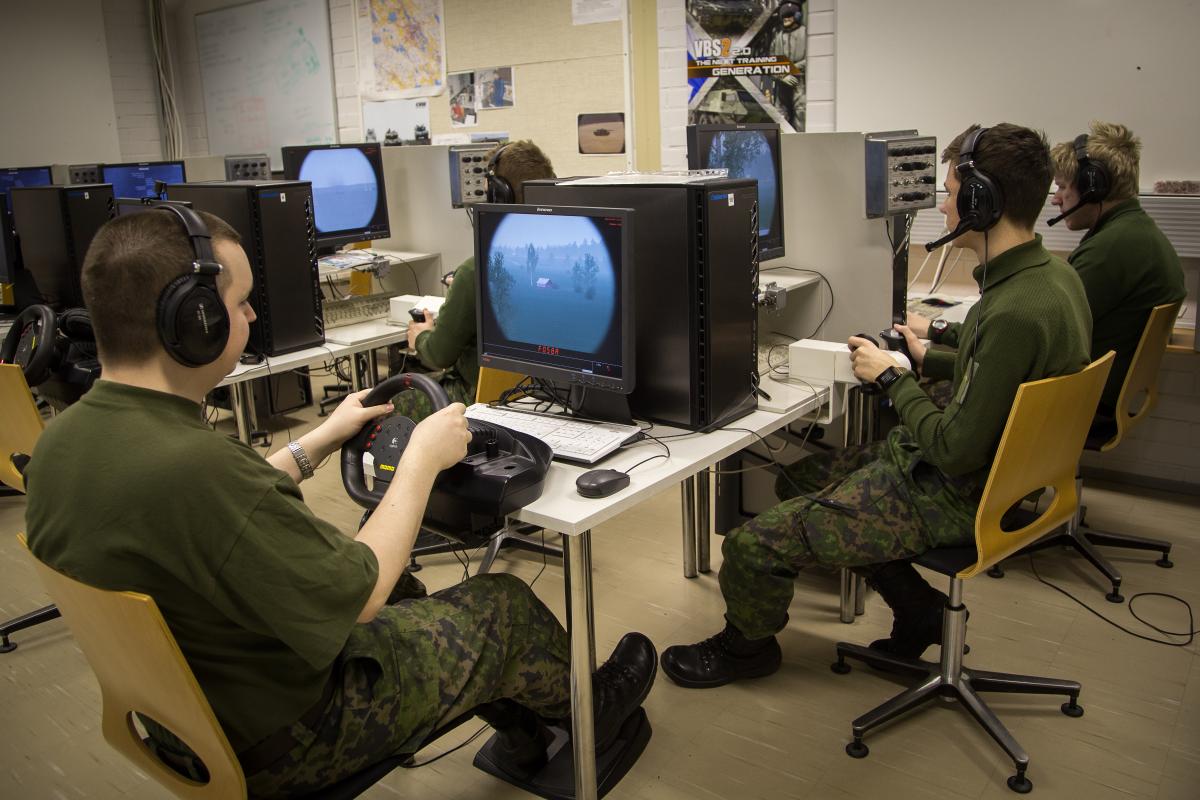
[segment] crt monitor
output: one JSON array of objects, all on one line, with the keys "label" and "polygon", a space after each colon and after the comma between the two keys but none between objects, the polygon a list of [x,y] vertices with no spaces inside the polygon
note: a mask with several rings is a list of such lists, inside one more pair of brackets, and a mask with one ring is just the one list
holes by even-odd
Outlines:
[{"label": "crt monitor", "polygon": [[475,237],[478,351],[481,365],[552,380],[571,386],[628,394],[634,387],[634,337],[632,291],[631,227],[632,210],[625,209],[496,204],[476,204]]},{"label": "crt monitor", "polygon": [[390,237],[389,223],[383,173],[381,145],[376,143],[334,145],[290,146],[282,148],[284,179],[309,181],[312,185],[317,246],[323,251],[330,252],[346,244]]},{"label": "crt monitor", "polygon": [[770,123],[747,124],[708,124],[690,125],[687,129],[688,164],[691,169],[727,169],[730,178],[756,178],[759,186],[759,245],[760,261],[784,256],[783,211],[779,125]]},{"label": "crt monitor", "polygon": [[12,188],[47,185],[52,182],[50,166],[43,167],[26,167],[0,168],[0,283],[9,284],[15,282],[17,265],[16,248],[9,202],[9,192]]},{"label": "crt monitor", "polygon": [[157,180],[168,184],[181,183],[187,179],[183,161],[162,161],[118,164],[103,164],[102,169],[102,182],[112,184],[114,197],[127,198],[161,198],[155,187]]}]

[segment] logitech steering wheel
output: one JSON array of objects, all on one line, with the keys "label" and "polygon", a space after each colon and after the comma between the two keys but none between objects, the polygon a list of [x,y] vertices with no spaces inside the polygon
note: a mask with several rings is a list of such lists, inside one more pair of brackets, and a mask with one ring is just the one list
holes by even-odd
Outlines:
[{"label": "logitech steering wheel", "polygon": [[[540,496],[543,482],[553,456],[550,446],[536,437],[474,420],[468,420],[468,429],[472,435],[466,458],[437,476],[426,512],[425,520],[441,528],[459,528],[470,524],[470,516],[497,517],[512,513]],[[341,454],[341,471],[343,483],[350,498],[365,509],[374,509],[383,497],[416,425],[409,417],[396,415],[370,422],[344,443]],[[449,399],[440,385],[423,374],[404,373],[389,378],[376,386],[362,401],[363,406],[380,405],[404,389],[416,389],[428,397],[435,412],[449,405]],[[368,490],[366,482],[367,469],[372,471],[374,486]]]},{"label": "logitech steering wheel", "polygon": [[37,304],[30,306],[20,313],[0,347],[0,363],[15,364],[21,367],[28,386],[34,387],[46,381],[50,376],[57,345],[58,329],[58,316],[49,306]]}]

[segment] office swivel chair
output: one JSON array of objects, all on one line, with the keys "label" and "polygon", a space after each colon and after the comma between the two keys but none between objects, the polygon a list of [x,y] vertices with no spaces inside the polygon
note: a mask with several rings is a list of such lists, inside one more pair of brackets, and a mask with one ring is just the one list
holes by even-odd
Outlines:
[{"label": "office swivel chair", "polygon": [[[152,597],[140,593],[107,591],[85,585],[33,559],[48,592],[61,604],[67,624],[97,677],[102,695],[102,732],[107,743],[178,797],[187,800],[235,800],[248,797],[244,772],[208,702]],[[200,759],[209,776],[206,782],[197,781],[164,761],[134,727],[134,713],[151,718],[183,740]],[[387,774],[410,759],[411,753],[392,756],[300,800],[349,800],[360,795]],[[426,744],[470,718],[468,713],[432,734]]]},{"label": "office swivel chair", "polygon": [[[1117,447],[1129,433],[1144,421],[1158,403],[1158,374],[1180,303],[1156,306],[1151,312],[1121,388],[1113,419],[1095,419],[1085,443],[1084,449],[1095,452],[1107,452]],[[1122,573],[1095,549],[1096,545],[1158,552],[1162,554],[1155,564],[1165,569],[1174,566],[1169,556],[1173,544],[1164,540],[1093,530],[1084,523],[1086,508],[1082,504],[1062,531],[1054,532],[1029,547],[1025,551],[1034,551],[1060,546],[1073,547],[1109,580],[1112,590],[1104,596],[1111,602],[1120,603],[1125,599],[1120,593]],[[1003,569],[997,564],[987,573],[992,577],[1003,577]],[[1082,479],[1076,474],[1077,492],[1082,493]]]},{"label": "office swivel chair", "polygon": [[[493,532],[486,537],[486,547],[476,574],[487,574],[502,549],[521,549],[559,558],[563,557],[562,547],[544,543],[544,535],[535,537],[534,533],[543,530],[536,526],[516,523],[506,523],[500,530]],[[416,557],[478,549],[485,542],[455,539],[430,531],[422,530],[411,552],[409,571],[420,571],[421,565],[416,562]],[[498,400],[503,392],[516,386],[523,377],[519,374],[493,368],[481,367],[477,387],[476,402],[486,403]]]},{"label": "office swivel chair", "polygon": [[[1084,713],[1077,701],[1081,688],[1078,682],[969,669],[963,663],[967,610],[963,603],[963,581],[980,574],[994,564],[1070,520],[1078,508],[1076,469],[1092,418],[1115,354],[1111,351],[1079,373],[1021,384],[999,444],[976,516],[974,546],[935,548],[916,558],[914,562],[950,577],[950,592],[945,608],[940,663],[900,657],[855,644],[838,643],[833,671],[843,675],[851,670],[845,659],[849,657],[918,677],[919,683],[852,721],[852,742],[845,748],[850,756],[861,759],[870,752],[862,736],[877,727],[937,697],[958,699],[1013,760],[1017,773],[1007,779],[1009,788],[1021,794],[1033,789],[1026,773],[1030,757],[979,695],[979,691],[1067,695],[1061,711],[1074,718]],[[1032,492],[1049,487],[1054,494],[1043,514],[1018,529],[1006,530],[1001,518]]]},{"label": "office swivel chair", "polygon": [[[0,364],[0,427],[0,482],[4,491],[0,496],[22,494],[25,490],[23,468],[45,426],[20,366],[13,364]],[[59,617],[60,613],[53,604],[0,624],[0,653],[9,653],[18,646],[8,638],[13,633]]]}]

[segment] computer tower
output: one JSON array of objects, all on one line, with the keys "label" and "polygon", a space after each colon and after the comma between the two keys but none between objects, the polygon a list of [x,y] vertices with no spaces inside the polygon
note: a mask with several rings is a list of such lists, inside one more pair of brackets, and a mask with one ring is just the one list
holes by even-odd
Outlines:
[{"label": "computer tower", "polygon": [[89,246],[99,228],[112,217],[114,207],[112,189],[110,184],[91,184],[75,186],[48,186],[15,188],[10,191],[10,201],[16,236],[19,242],[24,269],[31,274],[41,301],[60,311],[84,306],[80,283],[81,269]]},{"label": "computer tower", "polygon": [[254,274],[254,288],[251,301],[258,318],[252,325],[247,349],[251,352],[274,356],[324,344],[321,291],[319,287],[311,184],[298,181],[234,181],[172,184],[167,189],[168,199],[190,201],[195,209],[212,213],[229,223],[238,233]]},{"label": "computer tower", "polygon": [[8,205],[7,198],[0,197],[0,284],[13,284],[16,280],[16,275],[19,263],[14,234],[12,217]]},{"label": "computer tower", "polygon": [[682,183],[584,184],[551,180],[527,182],[524,186],[525,203],[564,206],[632,208],[635,212],[633,231],[636,363],[635,388],[628,401],[634,417],[692,430],[721,425],[748,414],[756,408],[758,244],[757,182],[749,179],[712,179]]}]

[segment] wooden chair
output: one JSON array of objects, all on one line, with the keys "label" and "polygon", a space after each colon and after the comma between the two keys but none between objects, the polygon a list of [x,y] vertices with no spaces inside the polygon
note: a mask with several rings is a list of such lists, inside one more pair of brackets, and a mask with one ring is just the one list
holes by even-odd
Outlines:
[{"label": "wooden chair", "polygon": [[[967,611],[963,603],[963,582],[1069,521],[1077,510],[1076,466],[1115,353],[1110,352],[1079,373],[1022,384],[1018,389],[975,519],[975,546],[935,548],[916,558],[915,562],[950,577],[950,592],[945,610],[940,664],[898,657],[858,645],[839,642],[833,672],[850,672],[847,656],[920,677],[919,683],[852,722],[853,740],[846,748],[848,754],[860,759],[870,752],[862,740],[865,733],[937,697],[954,698],[963,704],[1013,760],[1017,772],[1007,780],[1010,788],[1023,794],[1033,787],[1026,775],[1029,757],[979,695],[983,691],[1066,695],[1070,699],[1060,707],[1063,713],[1076,718],[1083,713],[1077,701],[1081,688],[1077,682],[968,669],[962,665]],[[1045,488],[1054,490],[1046,510],[1019,529],[1005,530],[1000,523],[1005,513],[1033,491]]]},{"label": "wooden chair", "polygon": [[[1119,393],[1114,417],[1110,420],[1097,418],[1093,424],[1084,447],[1093,452],[1106,452],[1115,448],[1147,417],[1157,404],[1159,370],[1179,307],[1178,303],[1157,306],[1152,310]],[[1104,532],[1087,527],[1083,521],[1086,508],[1081,506],[1063,530],[1050,534],[1026,549],[1032,551],[1062,546],[1073,547],[1109,580],[1112,590],[1104,596],[1111,602],[1120,603],[1125,600],[1120,591],[1123,578],[1120,572],[1094,548],[1098,545],[1159,552],[1162,556],[1154,563],[1163,568],[1171,568],[1174,563],[1170,560],[1171,542],[1139,536]],[[988,571],[991,577],[1003,577],[1003,570],[997,565]],[[1077,475],[1077,491],[1082,496],[1082,479]]]},{"label": "wooden chair", "polygon": [[[0,426],[0,483],[5,484],[5,494],[20,494],[26,491],[22,472],[23,463],[32,453],[37,440],[45,427],[20,365],[0,364]],[[59,617],[59,612],[53,604],[25,614],[0,624],[0,653],[9,653],[18,646],[8,638],[13,633]]]},{"label": "wooden chair", "polygon": [[[240,764],[215,715],[153,599],[145,594],[102,590],[83,584],[34,559],[37,570],[48,592],[55,598],[75,639],[98,679],[102,696],[102,733],[107,743],[178,797],[187,800],[233,800],[248,798],[246,781]],[[134,726],[134,713],[151,718],[181,738],[200,759],[209,774],[206,783],[191,779],[162,761]],[[309,796],[311,800],[346,800],[356,797],[412,756],[395,755]],[[430,741],[466,719],[468,714],[433,734]]]},{"label": "wooden chair", "polygon": [[[502,529],[491,534],[487,537],[485,550],[476,574],[485,574],[489,572],[502,548],[521,549],[559,558],[563,557],[562,547],[551,544],[545,544],[541,536],[536,537],[532,534],[541,530],[535,526],[506,524]],[[498,400],[504,392],[517,386],[523,378],[521,374],[493,368],[480,367],[475,402],[488,403]],[[422,531],[413,547],[409,570],[418,572],[421,567],[415,562],[416,557],[468,550],[474,550],[483,545],[476,542],[464,542],[447,538],[431,531]]]}]

